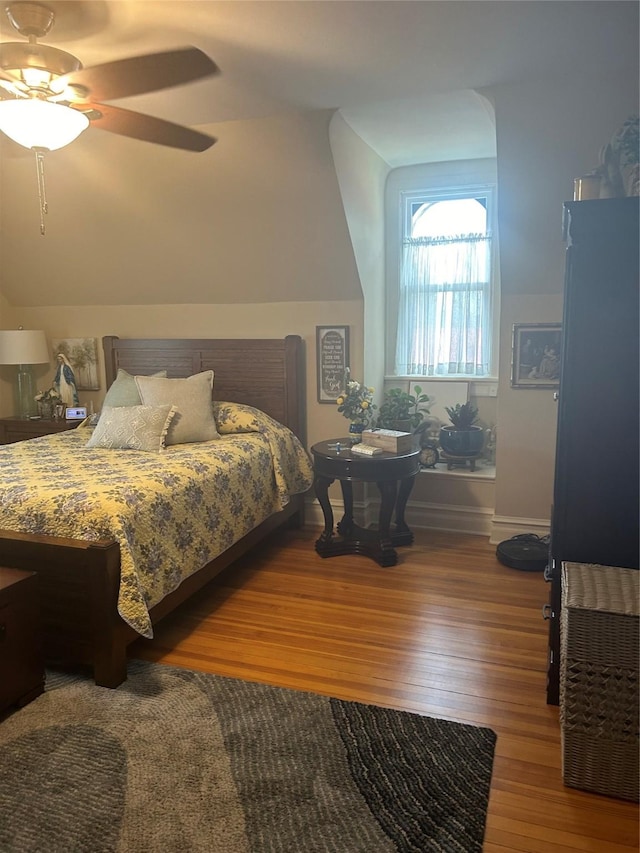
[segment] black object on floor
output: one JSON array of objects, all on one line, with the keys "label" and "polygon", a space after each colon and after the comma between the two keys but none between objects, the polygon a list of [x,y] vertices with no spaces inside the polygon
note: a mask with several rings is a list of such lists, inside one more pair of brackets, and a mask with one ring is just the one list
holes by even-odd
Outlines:
[{"label": "black object on floor", "polygon": [[544,571],[548,563],[549,557],[549,536],[540,537],[534,534],[520,534],[498,544],[496,551],[497,559],[504,565],[522,571]]}]

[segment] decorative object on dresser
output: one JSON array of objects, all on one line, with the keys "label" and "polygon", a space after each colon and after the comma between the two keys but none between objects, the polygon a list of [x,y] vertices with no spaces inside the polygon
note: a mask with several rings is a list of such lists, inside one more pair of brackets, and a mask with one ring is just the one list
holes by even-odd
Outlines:
[{"label": "decorative object on dresser", "polygon": [[[546,617],[550,620],[547,680],[547,702],[557,705],[559,700],[561,589],[561,566],[564,561],[636,569],[639,565],[640,520],[639,445],[640,382],[639,321],[639,198],[621,198],[571,202],[564,204],[565,230],[568,240],[564,300],[562,365],[559,395],[555,470],[551,527],[550,567],[547,577],[551,584]],[[605,453],[593,453],[597,428],[594,423],[594,400],[606,401],[606,410],[616,414],[615,427]]]},{"label": "decorative object on dresser", "polygon": [[166,851],[199,850],[213,853],[359,851],[482,852],[496,737],[490,728],[144,661],[130,661],[130,680],[116,691],[104,691],[80,676],[48,672],[46,694],[0,726],[0,848],[4,851]]},{"label": "decorative object on dresser", "polygon": [[440,460],[440,456],[437,442],[422,439],[419,460],[422,468],[435,468]]},{"label": "decorative object on dresser", "polygon": [[56,372],[53,381],[53,387],[61,401],[65,403],[65,406],[70,407],[79,405],[79,400],[76,379],[73,369],[66,355],[62,352],[58,352],[55,356],[57,364]]},{"label": "decorative object on dresser", "polygon": [[16,396],[18,408],[18,415],[24,419],[37,414],[35,395],[36,393],[32,370],[32,365],[48,363],[50,358],[45,336],[43,331],[35,330],[26,330],[21,327],[17,330],[0,330],[0,365],[16,365],[17,369],[16,380]]},{"label": "decorative object on dresser", "polygon": [[[313,481],[310,460],[304,448],[305,437],[303,344],[300,336],[290,335],[283,339],[212,340],[208,339],[103,339],[107,386],[115,380],[119,368],[134,377],[166,370],[169,378],[183,378],[208,370],[215,370],[214,405],[218,427],[225,426],[223,438],[166,449],[163,454],[87,448],[88,428],[42,440],[42,449],[33,442],[11,448],[0,448],[0,464],[21,471],[26,490],[42,512],[38,534],[30,533],[27,502],[4,501],[0,514],[0,565],[38,570],[45,652],[50,663],[91,666],[97,684],[114,688],[126,678],[127,645],[145,632],[148,636],[154,624],[283,523],[303,523],[304,495]],[[67,498],[85,506],[88,491],[97,497],[100,490],[109,489],[109,478],[128,481],[133,469],[145,469],[154,488],[133,489],[134,501],[129,504],[119,485],[111,514],[103,514],[100,530],[87,529],[88,517],[77,513],[54,515],[57,485],[36,475],[46,443],[57,460],[78,469],[85,462],[101,469],[102,475],[79,483],[79,494],[67,490]],[[201,478],[195,489],[198,495],[205,486],[216,508],[195,499],[190,491],[194,512],[188,517],[183,502],[178,520],[207,527],[207,535],[188,541],[170,567],[160,561],[155,572],[150,564],[137,573],[136,554],[152,563],[173,538],[145,544],[139,537],[153,535],[154,525],[133,525],[126,517],[130,512],[165,511],[168,483],[174,500],[178,488],[167,473],[169,464],[182,486],[188,486],[188,476]],[[237,482],[249,466],[237,463],[253,452],[265,461],[253,472],[262,504],[216,488],[211,470],[226,463]],[[153,603],[141,590],[145,583],[154,585]],[[228,515],[243,522],[243,529],[234,529]],[[66,533],[54,533],[62,522]],[[280,448],[283,458],[273,459]]]},{"label": "decorative object on dresser", "polygon": [[616,131],[608,142],[599,151],[599,165],[586,174],[574,179],[574,201],[640,196],[640,118],[637,113],[628,117]]},{"label": "decorative object on dresser", "polygon": [[57,417],[58,407],[61,403],[63,407],[63,415],[66,405],[62,401],[56,389],[52,387],[44,391],[38,392],[35,397],[39,417],[48,420]]},{"label": "decorative object on dresser", "polygon": [[339,412],[350,421],[350,431],[353,441],[360,441],[363,430],[372,422],[374,410],[377,408],[373,401],[373,388],[351,378],[350,370],[347,366],[344,375],[344,387],[335,401]]},{"label": "decorative object on dresser", "polygon": [[14,417],[0,419],[0,445],[4,445],[61,432],[76,428],[81,421],[68,421],[64,419],[53,419],[37,418],[26,420]]},{"label": "decorative object on dresser", "polygon": [[362,436],[363,442],[391,453],[401,453],[410,451],[414,449],[418,446],[418,439],[413,433],[390,429],[373,428],[363,431]]},{"label": "decorative object on dresser", "polygon": [[638,197],[640,193],[640,133],[639,116],[635,114],[628,117],[614,134],[609,142],[600,151],[600,165],[598,171],[602,178],[600,197]]},{"label": "decorative object on dresser", "polygon": [[[356,554],[368,556],[384,567],[396,565],[398,557],[394,546],[412,545],[413,535],[404,519],[404,512],[419,469],[419,448],[414,448],[406,452],[396,454],[383,451],[379,454],[366,455],[355,453],[349,440],[333,439],[312,445],[311,451],[313,459],[315,492],[323,511],[325,527],[316,544],[316,551],[322,557]],[[380,491],[381,499],[377,529],[366,529],[355,523],[353,515],[353,481],[376,483]],[[333,513],[328,495],[329,486],[336,478],[340,482],[344,504],[344,515],[337,527],[338,536],[335,535]],[[390,526],[395,509],[395,522],[393,531]]]},{"label": "decorative object on dresser", "polygon": [[24,706],[43,692],[45,676],[42,654],[38,607],[37,578],[34,572],[26,572],[0,566],[0,713],[12,705]]}]

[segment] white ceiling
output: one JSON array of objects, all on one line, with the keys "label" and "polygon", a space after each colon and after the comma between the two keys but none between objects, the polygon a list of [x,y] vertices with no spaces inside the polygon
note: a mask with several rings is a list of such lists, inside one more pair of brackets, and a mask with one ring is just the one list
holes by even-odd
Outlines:
[{"label": "white ceiling", "polygon": [[[193,126],[259,117],[295,110],[340,109],[347,122],[392,166],[435,160],[494,155],[495,145],[491,109],[473,90],[544,76],[559,76],[583,67],[586,71],[618,72],[638,51],[638,3],[608,2],[504,0],[500,2],[452,0],[231,0],[74,0],[67,2],[46,2],[57,13],[56,23],[44,42],[71,52],[87,66],[115,59],[191,44],[203,49],[222,69],[220,77],[121,101],[118,105]],[[21,41],[2,14],[0,31],[1,41]]]}]

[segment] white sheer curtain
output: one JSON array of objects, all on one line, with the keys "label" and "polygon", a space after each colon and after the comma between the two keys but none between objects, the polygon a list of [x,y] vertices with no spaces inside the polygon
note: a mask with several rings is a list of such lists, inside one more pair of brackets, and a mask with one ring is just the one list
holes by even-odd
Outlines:
[{"label": "white sheer curtain", "polygon": [[492,292],[490,276],[491,238],[489,234],[467,234],[448,237],[431,237],[409,238],[404,241],[401,262],[396,349],[396,374],[430,376],[489,376],[491,348],[492,308]]}]

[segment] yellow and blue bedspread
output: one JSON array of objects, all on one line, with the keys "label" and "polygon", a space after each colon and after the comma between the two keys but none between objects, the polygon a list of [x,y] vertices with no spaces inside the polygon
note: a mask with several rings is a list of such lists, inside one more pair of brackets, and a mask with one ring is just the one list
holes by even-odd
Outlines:
[{"label": "yellow and blue bedspread", "polygon": [[32,534],[52,535],[85,540],[117,540],[121,554],[121,579],[118,604],[119,615],[145,638],[153,636],[149,610],[193,572],[203,567],[276,511],[285,507],[291,495],[306,491],[313,481],[309,456],[292,432],[255,408],[233,404],[215,404],[220,440],[170,446],[160,454],[86,447],[91,432],[86,427],[0,447],[0,528]]}]

